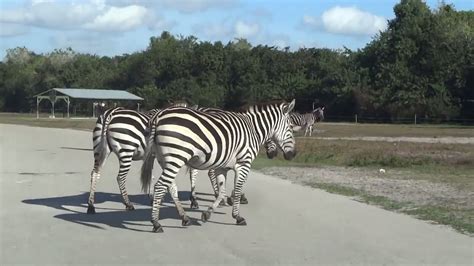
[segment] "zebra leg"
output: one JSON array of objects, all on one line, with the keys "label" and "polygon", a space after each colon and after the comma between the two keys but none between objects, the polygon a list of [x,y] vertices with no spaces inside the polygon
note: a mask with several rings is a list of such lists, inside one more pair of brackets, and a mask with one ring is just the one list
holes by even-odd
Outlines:
[{"label": "zebra leg", "polygon": [[100,159],[98,153],[94,152],[94,167],[91,173],[91,179],[90,192],[88,201],[88,205],[87,214],[95,214],[95,209],[94,205],[95,201],[95,192],[98,179],[100,179],[100,171],[104,165],[107,158],[110,152],[107,147],[106,154],[107,155],[101,158],[103,159]]},{"label": "zebra leg", "polygon": [[178,189],[175,181],[174,180],[169,188],[169,191],[174,202],[179,215],[182,219],[182,224],[183,226],[187,226],[191,224],[190,220],[187,216],[182,206],[178,196]]},{"label": "zebra leg", "polygon": [[[214,191],[214,194],[216,198],[219,196],[219,190],[217,178],[216,171],[215,169],[210,169],[208,172],[208,176],[209,176],[212,187]],[[219,206],[227,206],[225,199],[225,191],[222,199],[219,203]],[[224,188],[225,186],[225,179],[224,181]]]},{"label": "zebra leg", "polygon": [[[235,187],[238,177],[237,173],[236,176],[234,178],[234,189],[232,191],[231,196],[227,197],[227,203],[229,206],[233,206],[233,200],[235,193]],[[240,204],[248,204],[248,200],[243,192],[242,194],[241,192]]]},{"label": "zebra leg", "polygon": [[241,218],[239,210],[240,206],[241,194],[243,189],[243,185],[245,184],[248,174],[250,170],[250,163],[245,163],[240,165],[236,165],[235,169],[236,171],[236,179],[234,189],[232,215],[232,217],[236,219],[236,224],[239,225],[246,225],[246,221],[242,216]]},{"label": "zebra leg", "polygon": [[154,187],[153,199],[152,210],[152,217],[151,221],[153,225],[153,232],[163,232],[162,226],[159,223],[159,210],[163,197],[168,190],[168,186],[171,184],[164,183],[161,177],[160,178],[155,184]]},{"label": "zebra leg", "polygon": [[117,181],[122,198],[127,210],[133,210],[135,209],[132,203],[130,202],[127,191],[125,186],[126,182],[126,177],[130,169],[132,162],[132,155],[126,154],[128,155],[122,155],[119,161],[120,166],[119,167],[119,172],[117,176]]},{"label": "zebra leg", "polygon": [[148,187],[148,198],[149,196],[150,205],[154,204],[153,203],[153,195],[151,189],[153,181],[155,178],[152,173],[152,182],[150,182],[150,185]]},{"label": "zebra leg", "polygon": [[[153,232],[163,232],[163,229],[159,222],[159,211],[162,200],[164,196],[168,191],[172,192],[173,197],[177,198],[177,188],[176,193],[169,189],[173,186],[175,181],[175,177],[179,171],[179,169],[184,165],[184,161],[179,164],[175,163],[177,162],[169,163],[164,162],[159,164],[161,164],[163,171],[157,182],[155,183],[154,188],[151,221],[153,225]],[[182,207],[180,203],[176,204],[179,200],[175,202],[176,206],[184,224],[186,223],[186,218],[189,219],[184,213],[184,210],[181,212]]]},{"label": "zebra leg", "polygon": [[199,204],[198,204],[195,190],[196,180],[197,175],[198,171],[194,169],[190,168],[190,173],[191,191],[191,197],[190,195],[191,206],[189,206],[193,209],[197,209],[199,208]]},{"label": "zebra leg", "polygon": [[225,179],[226,181],[225,171],[220,171],[217,173],[213,172],[214,178],[215,176],[217,180],[218,190],[218,195],[215,200],[213,204],[209,207],[207,211],[203,212],[201,218],[203,222],[207,222],[210,218],[211,217],[211,213],[215,211],[215,210],[221,203],[224,199],[225,195]]},{"label": "zebra leg", "polygon": [[[233,198],[235,194],[234,190],[233,189],[231,196],[229,197],[227,197],[227,204],[231,206],[233,205]],[[245,193],[242,193],[241,196],[240,200],[240,204],[248,204],[248,200],[245,195]],[[235,183],[234,186],[235,188]]]}]

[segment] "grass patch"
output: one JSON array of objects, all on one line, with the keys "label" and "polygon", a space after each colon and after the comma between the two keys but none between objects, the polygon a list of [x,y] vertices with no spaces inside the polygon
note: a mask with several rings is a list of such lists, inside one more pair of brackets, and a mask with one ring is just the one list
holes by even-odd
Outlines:
[{"label": "grass patch", "polygon": [[356,198],[358,201],[369,204],[379,206],[387,210],[390,210],[411,215],[423,220],[432,221],[438,224],[448,225],[462,233],[474,234],[474,210],[466,210],[451,208],[440,206],[417,206],[413,203],[409,202],[398,202],[382,196],[376,196],[368,194],[366,192],[352,188],[335,184],[306,182],[308,183],[305,184],[315,188],[322,189],[328,192],[347,196]]},{"label": "grass patch", "polygon": [[316,129],[319,130],[318,137],[358,137],[367,136],[390,137],[445,137],[449,136],[454,137],[474,137],[474,126],[448,125],[411,125],[407,124],[403,125],[397,124],[363,124],[341,123],[329,123],[323,122],[317,124]]},{"label": "grass patch", "polygon": [[[258,164],[266,164],[267,167],[272,166],[304,166],[325,165],[363,167],[379,167],[406,168],[424,166],[452,166],[468,168],[474,171],[474,145],[470,144],[451,144],[429,143],[420,143],[398,142],[394,143],[379,141],[345,140],[331,140],[302,138],[297,140],[297,155],[292,161],[288,162],[283,159],[281,155],[271,161]],[[266,157],[263,150],[259,157],[263,160],[267,158]]]},{"label": "grass patch", "polygon": [[35,115],[31,114],[0,113],[0,124],[14,124],[39,127],[58,128],[76,129],[83,130],[88,130],[92,131],[95,125],[96,119],[90,118],[70,118],[72,119],[64,118],[57,118],[53,119],[49,118],[43,118],[37,119]]}]

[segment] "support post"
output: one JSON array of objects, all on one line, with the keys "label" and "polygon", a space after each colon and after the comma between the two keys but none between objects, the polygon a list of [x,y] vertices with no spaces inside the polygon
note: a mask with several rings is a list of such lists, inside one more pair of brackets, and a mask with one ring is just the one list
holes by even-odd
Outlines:
[{"label": "support post", "polygon": [[67,118],[70,118],[70,100],[68,96],[67,101]]},{"label": "support post", "polygon": [[416,126],[417,122],[417,116],[415,113],[414,119],[414,123]]},{"label": "support post", "polygon": [[55,105],[55,101],[51,100],[52,106],[52,118],[55,118],[55,112],[54,114]]},{"label": "support post", "polygon": [[37,115],[37,119],[39,119],[39,97],[37,97],[37,108],[36,113]]},{"label": "support post", "polygon": [[137,103],[137,111],[140,112],[140,103]]},{"label": "support post", "polygon": [[355,114],[355,122],[357,125],[358,121],[358,116],[359,115]]}]

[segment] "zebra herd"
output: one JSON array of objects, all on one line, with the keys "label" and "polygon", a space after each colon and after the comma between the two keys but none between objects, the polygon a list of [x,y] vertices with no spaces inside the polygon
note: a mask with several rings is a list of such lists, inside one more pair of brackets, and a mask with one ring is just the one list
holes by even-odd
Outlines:
[{"label": "zebra herd", "polygon": [[178,199],[178,188],[174,179],[181,168],[188,166],[191,186],[191,208],[199,208],[195,192],[195,182],[198,170],[207,170],[216,198],[212,205],[202,215],[202,221],[206,222],[218,206],[226,202],[225,184],[227,173],[230,169],[235,170],[234,189],[227,201],[232,207],[232,216],[238,225],[245,225],[246,221],[239,211],[240,204],[248,203],[242,191],[252,164],[257,155],[261,146],[265,148],[268,158],[276,157],[279,148],[283,152],[284,158],[290,161],[296,154],[294,132],[304,128],[311,135],[313,123],[324,119],[324,108],[318,108],[307,114],[300,114],[293,111],[295,104],[294,99],[291,103],[281,102],[253,105],[240,112],[232,112],[212,108],[188,107],[184,105],[172,106],[161,110],[157,108],[147,112],[140,112],[119,107],[107,110],[98,118],[93,133],[94,166],[92,172],[87,214],[95,214],[94,195],[101,170],[111,152],[115,153],[119,160],[119,169],[117,180],[126,210],[134,210],[134,206],[129,200],[125,185],[132,161],[143,160],[141,175],[142,189],[150,193],[153,166],[156,159],[163,172],[154,184],[152,194],[152,220],[154,232],[164,232],[159,222],[159,207],[165,194],[169,191],[181,218],[183,227],[191,223]]}]

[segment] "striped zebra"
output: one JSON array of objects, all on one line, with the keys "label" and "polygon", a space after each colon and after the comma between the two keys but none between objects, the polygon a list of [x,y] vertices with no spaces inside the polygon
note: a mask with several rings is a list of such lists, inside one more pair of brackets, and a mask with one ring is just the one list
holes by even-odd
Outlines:
[{"label": "striped zebra", "polygon": [[[94,166],[91,175],[91,182],[87,214],[95,214],[95,209],[94,205],[95,199],[95,192],[98,179],[100,179],[100,172],[104,165],[108,157],[112,152],[117,155],[119,162],[119,171],[117,177],[117,181],[123,201],[127,210],[134,210],[134,206],[130,201],[125,187],[126,177],[131,167],[132,161],[142,160],[145,150],[147,129],[150,118],[161,110],[156,108],[146,112],[139,112],[132,110],[125,109],[121,107],[108,109],[98,118],[92,135],[94,156]],[[196,201],[191,207],[198,206]]]},{"label": "striped zebra", "polygon": [[152,213],[153,232],[164,232],[159,222],[159,207],[165,193],[169,191],[173,199],[184,226],[190,225],[190,221],[177,197],[175,178],[179,170],[185,165],[194,169],[205,170],[213,169],[217,177],[218,189],[218,197],[207,211],[202,213],[202,220],[206,222],[222,200],[225,193],[225,175],[230,168],[236,172],[236,177],[234,181],[234,189],[232,215],[238,225],[246,225],[246,221],[239,213],[241,193],[252,163],[258,153],[260,146],[270,139],[276,142],[283,151],[285,159],[290,160],[295,156],[295,142],[289,116],[294,107],[295,100],[290,103],[283,102],[271,104],[250,106],[246,111],[240,113],[223,111],[214,113],[208,113],[188,108],[176,107],[166,109],[161,112],[153,119],[141,176],[142,186],[145,190],[150,185],[154,158],[155,154],[163,170],[161,175],[154,186],[154,193]]},{"label": "striped zebra", "polygon": [[305,137],[309,132],[309,136],[312,136],[313,126],[315,123],[324,119],[324,107],[320,108],[318,108],[309,113],[302,114],[295,112],[291,113],[290,117],[293,128],[296,132],[303,128],[305,129]]}]

